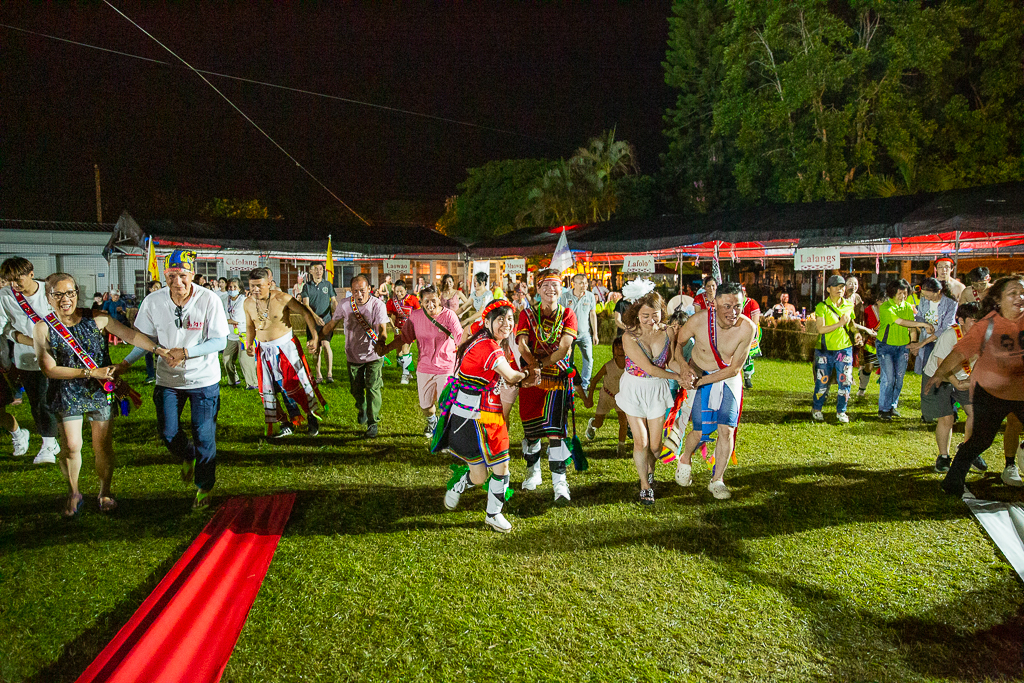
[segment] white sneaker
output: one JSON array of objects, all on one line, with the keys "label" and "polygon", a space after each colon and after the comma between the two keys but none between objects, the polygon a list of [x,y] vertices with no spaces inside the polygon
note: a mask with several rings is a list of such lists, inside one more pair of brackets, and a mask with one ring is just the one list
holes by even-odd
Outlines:
[{"label": "white sneaker", "polygon": [[11,434],[13,449],[13,456],[20,457],[27,455],[28,451],[30,432],[26,429],[20,428]]},{"label": "white sneaker", "polygon": [[824,422],[824,417],[822,411],[812,411],[812,417],[813,421],[818,422]]},{"label": "white sneaker", "polygon": [[432,416],[427,419],[427,421],[423,436],[427,438],[432,438],[435,429],[438,423],[438,416]]},{"label": "white sneaker", "polygon": [[494,531],[502,533],[508,533],[512,530],[512,526],[502,514],[498,513],[492,517],[489,515],[485,516],[485,523],[493,529]]},{"label": "white sneaker", "polygon": [[858,399],[862,399],[865,398],[866,394],[866,390],[859,390],[856,395]]},{"label": "white sneaker", "polygon": [[848,415],[844,412],[845,413],[837,413],[836,417],[839,422],[844,424],[849,423],[849,419]]},{"label": "white sneaker", "polygon": [[534,465],[528,468],[527,475],[522,484],[522,490],[534,490],[542,483],[541,466],[540,459]]},{"label": "white sneaker", "polygon": [[722,480],[713,480],[708,484],[708,489],[717,500],[725,500],[731,498],[731,492]]},{"label": "white sneaker", "polygon": [[401,384],[406,385],[410,383],[410,374],[407,372],[403,372],[400,382]]},{"label": "white sneaker", "polygon": [[284,426],[286,427],[282,427],[278,434],[274,435],[272,438],[278,439],[287,437],[293,434],[293,430],[288,426]]},{"label": "white sneaker", "polygon": [[1001,479],[1004,484],[1014,487],[1024,487],[1024,481],[1022,481],[1017,465],[1015,464],[1005,467],[1001,475]]},{"label": "white sneaker", "polygon": [[593,425],[595,418],[589,419],[585,434],[585,437],[589,440],[593,440],[596,435],[596,430]]},{"label": "white sneaker", "polygon": [[678,485],[682,487],[688,487],[692,485],[692,467],[690,464],[686,464],[679,462],[675,475],[675,480]]},{"label": "white sneaker", "polygon": [[61,451],[59,444],[55,441],[51,447],[43,446],[33,460],[33,464],[39,465],[42,464],[56,464],[56,457]]},{"label": "white sneaker", "polygon": [[557,502],[559,498],[563,498],[567,501],[571,500],[569,487],[565,479],[564,473],[561,477],[553,482],[554,501]]}]

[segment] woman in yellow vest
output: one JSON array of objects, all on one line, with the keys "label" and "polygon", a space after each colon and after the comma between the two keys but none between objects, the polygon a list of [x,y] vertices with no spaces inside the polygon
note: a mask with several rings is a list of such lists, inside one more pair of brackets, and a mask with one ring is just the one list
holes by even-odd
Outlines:
[{"label": "woman in yellow vest", "polygon": [[916,311],[907,299],[911,286],[904,279],[888,282],[886,288],[887,300],[879,306],[879,325],[877,335],[876,352],[881,372],[878,411],[879,418],[886,422],[901,416],[897,409],[909,357],[908,345],[911,341],[911,328],[924,329],[929,336],[935,331],[931,323],[915,321]]},{"label": "woman in yellow vest", "polygon": [[837,418],[840,423],[849,423],[846,411],[852,380],[853,346],[858,337],[852,321],[854,317],[854,304],[843,297],[847,281],[840,275],[832,275],[827,283],[828,298],[816,306],[815,313],[819,335],[819,339],[814,354],[814,373],[815,383],[812,418],[817,422],[824,421],[823,408],[829,392],[829,379],[834,370],[838,384],[837,405]]}]

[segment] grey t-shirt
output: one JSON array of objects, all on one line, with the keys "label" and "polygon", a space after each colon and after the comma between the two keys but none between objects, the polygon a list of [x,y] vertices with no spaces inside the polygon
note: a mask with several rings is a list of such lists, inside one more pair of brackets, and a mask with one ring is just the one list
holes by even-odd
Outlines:
[{"label": "grey t-shirt", "polygon": [[309,307],[319,317],[326,320],[330,312],[330,299],[335,296],[334,287],[325,279],[316,284],[311,280],[306,282],[301,290],[300,297],[309,299]]},{"label": "grey t-shirt", "polygon": [[589,291],[585,291],[580,297],[576,297],[574,293],[570,288],[562,291],[559,303],[564,306],[572,308],[577,318],[577,338],[591,335],[590,324],[590,312],[594,310],[596,306],[596,300],[593,294]]}]

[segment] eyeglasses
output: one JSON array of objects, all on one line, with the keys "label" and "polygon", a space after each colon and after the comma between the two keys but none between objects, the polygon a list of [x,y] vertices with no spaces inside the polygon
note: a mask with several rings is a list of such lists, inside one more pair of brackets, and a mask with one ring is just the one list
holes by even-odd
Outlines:
[{"label": "eyeglasses", "polygon": [[184,327],[183,310],[182,306],[175,306],[175,317],[176,315],[175,324],[176,328],[180,329]]},{"label": "eyeglasses", "polygon": [[78,289],[66,291],[66,292],[51,291],[50,294],[56,301],[61,301],[66,299],[70,300],[78,296]]}]

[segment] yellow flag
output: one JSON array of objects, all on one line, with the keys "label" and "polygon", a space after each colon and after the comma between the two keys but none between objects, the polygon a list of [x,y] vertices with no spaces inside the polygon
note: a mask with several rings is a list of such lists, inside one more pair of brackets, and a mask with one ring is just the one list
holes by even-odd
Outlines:
[{"label": "yellow flag", "polygon": [[334,284],[334,261],[331,240],[331,236],[329,235],[328,245],[326,255],[325,264],[326,278],[329,283]]},{"label": "yellow flag", "polygon": [[147,267],[150,278],[150,280],[159,280],[159,270],[155,250],[155,248],[152,236],[149,236],[149,247],[148,252]]}]

